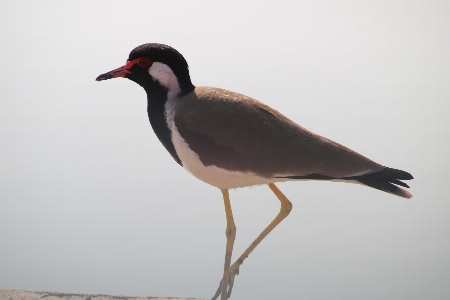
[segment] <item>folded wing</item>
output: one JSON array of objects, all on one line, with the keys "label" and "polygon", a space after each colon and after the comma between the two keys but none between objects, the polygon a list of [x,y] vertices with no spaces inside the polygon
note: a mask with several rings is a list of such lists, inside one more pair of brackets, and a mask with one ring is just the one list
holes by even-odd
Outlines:
[{"label": "folded wing", "polygon": [[198,154],[200,159],[205,166],[213,165],[232,171],[250,172],[267,178],[280,176],[316,174],[336,178],[355,176],[381,170],[382,166],[359,154],[337,143],[313,133],[295,123],[274,109],[258,101],[240,94],[221,89],[209,87],[197,87],[194,92],[179,99],[174,120],[179,133],[186,141],[191,149]]}]

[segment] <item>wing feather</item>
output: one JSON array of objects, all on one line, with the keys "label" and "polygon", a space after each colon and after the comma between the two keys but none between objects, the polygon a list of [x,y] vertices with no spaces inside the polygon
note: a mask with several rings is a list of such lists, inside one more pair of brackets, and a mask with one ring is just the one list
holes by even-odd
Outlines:
[{"label": "wing feather", "polygon": [[274,109],[258,101],[244,95],[221,89],[209,87],[197,87],[194,91],[180,98],[176,106],[174,119],[176,127],[191,149],[197,153],[204,166],[214,165],[232,171],[251,172],[267,178],[279,175],[299,175],[316,174],[338,178],[358,175],[379,170],[384,167],[355,152],[337,143],[313,133],[295,123]]}]

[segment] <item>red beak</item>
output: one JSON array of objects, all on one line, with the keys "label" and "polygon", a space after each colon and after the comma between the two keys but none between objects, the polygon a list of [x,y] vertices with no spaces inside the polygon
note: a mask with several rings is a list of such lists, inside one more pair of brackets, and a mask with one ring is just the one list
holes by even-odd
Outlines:
[{"label": "red beak", "polygon": [[119,77],[126,77],[126,75],[131,73],[132,72],[128,70],[139,61],[136,58],[135,60],[129,61],[123,66],[100,75],[96,78],[96,81],[100,81],[114,78]]}]

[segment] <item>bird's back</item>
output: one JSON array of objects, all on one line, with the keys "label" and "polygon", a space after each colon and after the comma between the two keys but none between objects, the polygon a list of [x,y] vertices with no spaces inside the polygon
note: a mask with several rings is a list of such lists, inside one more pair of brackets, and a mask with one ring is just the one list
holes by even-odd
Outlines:
[{"label": "bird's back", "polygon": [[210,87],[196,87],[194,91],[178,99],[176,104],[174,120],[178,131],[193,151],[197,153],[200,159],[205,166],[213,165],[231,171],[250,172],[266,178],[281,176],[303,176],[312,174],[336,178],[355,176],[382,170],[382,166],[359,154],[335,142],[313,133],[297,124],[274,109],[256,100],[241,94],[222,89]]}]

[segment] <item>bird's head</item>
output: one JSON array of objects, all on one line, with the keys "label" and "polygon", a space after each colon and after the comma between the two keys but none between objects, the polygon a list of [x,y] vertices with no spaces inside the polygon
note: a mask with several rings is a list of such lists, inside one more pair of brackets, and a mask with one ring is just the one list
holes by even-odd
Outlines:
[{"label": "bird's head", "polygon": [[184,94],[192,91],[194,87],[190,80],[188,65],[185,59],[178,51],[171,47],[166,45],[154,43],[149,43],[138,46],[131,51],[127,60],[126,64],[118,68],[98,76],[95,81],[100,81],[120,77],[127,78],[139,84],[148,92],[156,84],[167,90],[169,98],[180,94]]}]

